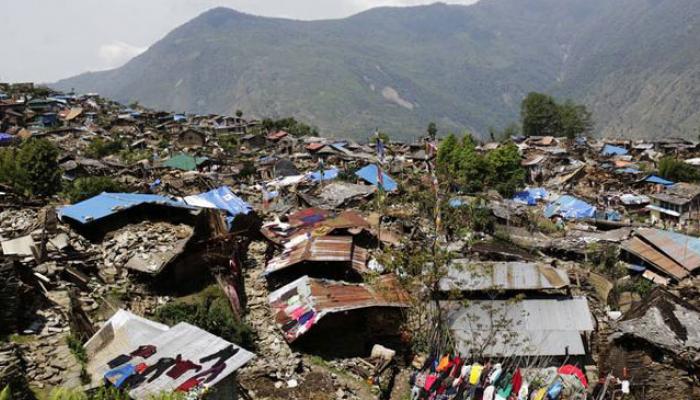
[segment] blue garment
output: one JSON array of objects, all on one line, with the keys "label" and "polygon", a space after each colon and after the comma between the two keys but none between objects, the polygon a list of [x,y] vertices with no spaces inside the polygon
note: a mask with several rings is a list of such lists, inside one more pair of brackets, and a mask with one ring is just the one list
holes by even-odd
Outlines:
[{"label": "blue garment", "polygon": [[135,366],[131,364],[126,364],[114,369],[109,371],[104,374],[104,378],[117,388],[121,387],[127,378],[134,374],[136,371]]},{"label": "blue garment", "polygon": [[558,378],[549,388],[547,392],[547,398],[550,400],[557,400],[561,394],[563,387],[562,381]]}]

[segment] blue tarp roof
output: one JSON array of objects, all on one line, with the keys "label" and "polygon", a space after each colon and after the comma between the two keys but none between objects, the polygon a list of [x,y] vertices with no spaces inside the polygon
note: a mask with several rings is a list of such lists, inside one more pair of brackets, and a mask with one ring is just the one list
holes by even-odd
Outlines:
[{"label": "blue tarp roof", "polygon": [[584,201],[569,195],[563,195],[555,201],[551,203],[545,208],[544,213],[545,217],[550,218],[555,215],[559,215],[567,219],[576,219],[591,218],[595,216],[596,211],[596,207],[589,204]]},{"label": "blue tarp roof", "polygon": [[665,179],[655,175],[650,175],[644,179],[645,182],[664,185],[666,186],[670,186],[674,184],[674,182]]},{"label": "blue tarp roof", "polygon": [[548,196],[548,192],[543,188],[528,188],[523,191],[516,193],[513,200],[520,203],[530,205],[536,205],[538,200],[544,199]]},{"label": "blue tarp roof", "polygon": [[15,138],[16,137],[7,133],[1,132],[0,133],[0,142],[10,142],[14,140]]},{"label": "blue tarp roof", "polygon": [[241,214],[245,215],[253,211],[253,207],[242,199],[234,194],[228,186],[223,186],[198,195],[187,196],[184,201],[191,206],[217,209],[226,211],[229,215],[226,219],[229,229],[231,228],[233,220],[237,215]]},{"label": "blue tarp roof", "polygon": [[603,156],[607,156],[624,155],[628,154],[628,151],[624,148],[607,144],[606,144],[603,149],[601,153]]},{"label": "blue tarp roof", "polygon": [[75,204],[58,208],[57,212],[60,218],[67,217],[84,224],[89,223],[136,206],[144,204],[158,204],[166,206],[195,209],[182,202],[175,200],[165,196],[148,194],[116,193],[107,193],[105,192],[91,198]]},{"label": "blue tarp roof", "polygon": [[[378,186],[378,169],[376,165],[370,164],[355,172],[355,176],[356,175],[367,182],[373,185]],[[388,175],[382,171],[383,185],[382,189],[389,192],[397,190],[398,186],[396,182]]]},{"label": "blue tarp roof", "polygon": [[321,171],[315,171],[309,174],[310,179],[316,182],[318,182],[322,180],[325,181],[336,179],[338,177],[339,171],[337,168],[333,168],[323,171],[323,174],[321,174]]}]

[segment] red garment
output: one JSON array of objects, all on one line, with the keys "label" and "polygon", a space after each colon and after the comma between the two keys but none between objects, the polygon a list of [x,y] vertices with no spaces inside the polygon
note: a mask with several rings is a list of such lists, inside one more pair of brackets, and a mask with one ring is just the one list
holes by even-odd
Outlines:
[{"label": "red garment", "polygon": [[512,393],[513,393],[517,395],[519,392],[523,381],[521,373],[519,367],[515,372],[512,379]]},{"label": "red garment", "polygon": [[424,389],[429,392],[436,381],[437,380],[437,376],[433,374],[431,374],[426,377]]},{"label": "red garment", "polygon": [[136,373],[140,374],[147,368],[147,364],[143,363],[139,363],[135,368]]},{"label": "red garment", "polygon": [[579,380],[585,388],[588,388],[588,383],[584,373],[577,367],[573,365],[568,364],[559,368],[558,373],[562,375],[575,375]]},{"label": "red garment", "polygon": [[194,363],[189,360],[182,360],[181,355],[177,355],[174,366],[165,374],[172,378],[176,379],[183,375],[186,372],[192,369],[197,370],[195,371],[200,371],[202,367],[199,365]]},{"label": "red garment", "polygon": [[193,377],[187,380],[177,387],[176,391],[184,392],[188,392],[193,389],[197,387],[201,384],[201,380],[203,380],[203,378],[199,378]]}]

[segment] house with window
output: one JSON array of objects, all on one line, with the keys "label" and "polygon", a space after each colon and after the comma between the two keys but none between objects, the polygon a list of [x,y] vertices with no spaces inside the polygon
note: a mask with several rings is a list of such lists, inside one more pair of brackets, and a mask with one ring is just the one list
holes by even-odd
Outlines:
[{"label": "house with window", "polygon": [[650,212],[653,223],[662,222],[667,222],[685,224],[692,220],[698,220],[700,208],[700,185],[685,183],[679,183],[668,187],[663,191],[650,196],[652,203],[646,207]]}]

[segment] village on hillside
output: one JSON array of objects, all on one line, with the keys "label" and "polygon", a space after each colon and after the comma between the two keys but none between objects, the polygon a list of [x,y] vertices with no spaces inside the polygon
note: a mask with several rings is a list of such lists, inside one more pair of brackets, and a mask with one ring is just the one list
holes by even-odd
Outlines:
[{"label": "village on hillside", "polygon": [[368,132],[366,141],[332,139],[293,119],[252,121],[244,115],[196,115],[154,111],[136,104],[122,105],[94,94],[66,94],[30,84],[0,84],[0,399],[371,399],[412,400],[699,399],[700,391],[700,143],[666,137],[651,141],[557,136],[507,136],[484,142],[441,132],[433,124],[415,144]]}]

